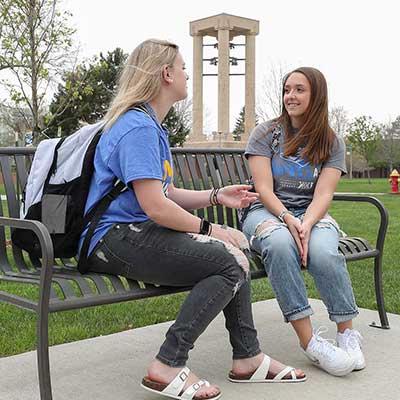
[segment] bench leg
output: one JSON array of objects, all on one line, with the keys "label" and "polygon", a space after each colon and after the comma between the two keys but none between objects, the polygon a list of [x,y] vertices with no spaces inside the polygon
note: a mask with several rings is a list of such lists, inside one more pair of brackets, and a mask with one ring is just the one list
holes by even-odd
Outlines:
[{"label": "bench leg", "polygon": [[375,290],[376,298],[381,325],[377,325],[374,321],[369,326],[384,329],[390,329],[389,323],[386,312],[384,302],[383,290],[382,279],[382,254],[379,254],[374,260],[374,274]]},{"label": "bench leg", "polygon": [[40,399],[43,400],[52,400],[52,394],[50,373],[49,358],[48,333],[48,306],[40,309],[37,322],[37,333],[38,337],[37,350],[38,372],[39,377]]}]

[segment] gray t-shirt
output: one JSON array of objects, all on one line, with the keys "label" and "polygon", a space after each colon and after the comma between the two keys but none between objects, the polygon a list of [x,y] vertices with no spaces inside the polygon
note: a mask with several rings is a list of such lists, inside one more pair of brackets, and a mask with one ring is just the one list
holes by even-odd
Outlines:
[{"label": "gray t-shirt", "polygon": [[[312,200],[316,184],[322,168],[327,167],[335,168],[341,171],[342,175],[347,173],[345,161],[345,145],[343,139],[337,136],[331,151],[330,156],[325,162],[315,165],[311,164],[311,162],[302,158],[300,154],[302,149],[300,148],[296,155],[287,157],[283,153],[283,146],[285,135],[283,128],[280,124],[271,130],[271,121],[267,121],[257,126],[252,132],[244,154],[247,158],[252,155],[263,156],[271,159],[271,164],[275,194],[287,209],[294,209],[307,208]],[[261,203],[257,201],[252,205],[252,209],[260,207]]]}]

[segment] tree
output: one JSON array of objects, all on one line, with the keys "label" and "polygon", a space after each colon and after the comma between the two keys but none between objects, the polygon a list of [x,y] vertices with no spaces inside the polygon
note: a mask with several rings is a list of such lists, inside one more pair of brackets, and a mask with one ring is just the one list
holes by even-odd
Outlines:
[{"label": "tree", "polygon": [[382,140],[380,144],[379,149],[380,159],[382,159],[389,168],[390,171],[392,171],[395,165],[400,163],[400,115],[396,119],[385,126],[382,131]]},{"label": "tree", "polygon": [[263,122],[278,117],[282,111],[282,86],[284,78],[290,68],[281,62],[275,63],[271,62],[270,65],[269,72],[264,76],[256,108],[256,113]]},{"label": "tree", "polygon": [[190,126],[184,112],[182,112],[182,105],[177,104],[177,105],[171,108],[168,113],[163,122],[163,126],[168,129],[170,134],[169,139],[170,145],[173,147],[181,147],[185,141],[190,132]]},{"label": "tree", "polygon": [[348,141],[352,144],[354,151],[363,157],[367,165],[367,174],[369,183],[371,183],[370,178],[370,168],[374,160],[375,153],[377,149],[381,136],[381,130],[380,126],[373,122],[372,118],[368,116],[361,116],[354,119],[349,126],[349,133],[347,137]]},{"label": "tree", "polygon": [[239,116],[236,121],[235,126],[235,127],[232,133],[234,141],[239,141],[241,140],[241,136],[244,132],[245,112],[245,107],[242,107],[241,112],[240,110]]},{"label": "tree", "polygon": [[29,122],[30,120],[30,110],[25,108],[25,109],[18,107],[11,107],[7,105],[0,105],[0,125],[2,126],[1,145],[4,146],[14,146],[18,143],[24,143],[26,134],[31,131]]},{"label": "tree", "polygon": [[54,137],[59,134],[63,136],[71,134],[83,123],[94,123],[103,117],[107,110],[116,89],[118,76],[121,69],[126,60],[127,56],[119,47],[113,51],[104,56],[101,52],[99,57],[95,57],[89,62],[78,65],[74,71],[65,73],[63,83],[59,85],[56,93],[50,105],[48,114],[45,120],[47,134]]},{"label": "tree", "polygon": [[[46,133],[51,136],[55,136],[59,134],[63,136],[71,134],[84,123],[93,123],[99,120],[104,116],[116,90],[117,86],[118,75],[128,56],[119,47],[105,56],[101,54],[90,62],[79,65],[74,71],[66,73],[62,84],[60,84],[49,109],[49,113],[46,117]],[[191,100],[183,100],[175,105],[168,113],[163,123],[171,133],[170,140],[171,146],[181,146],[185,141],[190,130],[191,120]]]},{"label": "tree", "polygon": [[[235,124],[235,128],[233,132],[232,133],[234,141],[240,141],[245,129],[245,108],[244,105],[240,112]],[[255,124],[258,125],[258,117],[256,114],[256,119]]]},{"label": "tree", "polygon": [[1,32],[0,51],[0,70],[7,75],[1,82],[7,91],[14,106],[20,108],[26,108],[30,109],[29,123],[36,143],[38,140],[38,135],[42,127],[41,114],[47,92],[56,79],[71,61],[74,55],[72,48],[72,36],[75,31],[67,25],[71,14],[61,9],[59,0],[2,0],[0,4],[0,27]]},{"label": "tree", "polygon": [[334,106],[329,112],[329,121],[330,125],[335,132],[340,136],[343,137],[345,136],[348,125],[349,124],[347,111],[341,106]]}]

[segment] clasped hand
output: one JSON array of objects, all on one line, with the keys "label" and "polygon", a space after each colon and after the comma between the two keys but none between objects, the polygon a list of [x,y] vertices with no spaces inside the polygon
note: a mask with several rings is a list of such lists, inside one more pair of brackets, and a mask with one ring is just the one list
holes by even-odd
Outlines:
[{"label": "clasped hand", "polygon": [[286,219],[286,223],[295,241],[300,254],[301,262],[304,267],[307,267],[308,247],[309,240],[312,227],[309,223],[300,220],[300,219],[290,215]]}]

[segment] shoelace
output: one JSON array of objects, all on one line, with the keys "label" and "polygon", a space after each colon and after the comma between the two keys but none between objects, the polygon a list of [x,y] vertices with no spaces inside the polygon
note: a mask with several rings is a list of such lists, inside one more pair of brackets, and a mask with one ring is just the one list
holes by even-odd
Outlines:
[{"label": "shoelace", "polygon": [[344,345],[345,345],[347,349],[348,347],[354,350],[358,350],[361,346],[363,338],[361,334],[357,331],[355,330],[351,330],[345,337]]},{"label": "shoelace", "polygon": [[318,353],[327,357],[331,360],[332,360],[337,349],[332,339],[327,339],[320,336],[320,335],[325,333],[328,332],[328,328],[324,326],[320,326],[314,333],[314,337],[319,344],[319,346],[315,349]]}]

